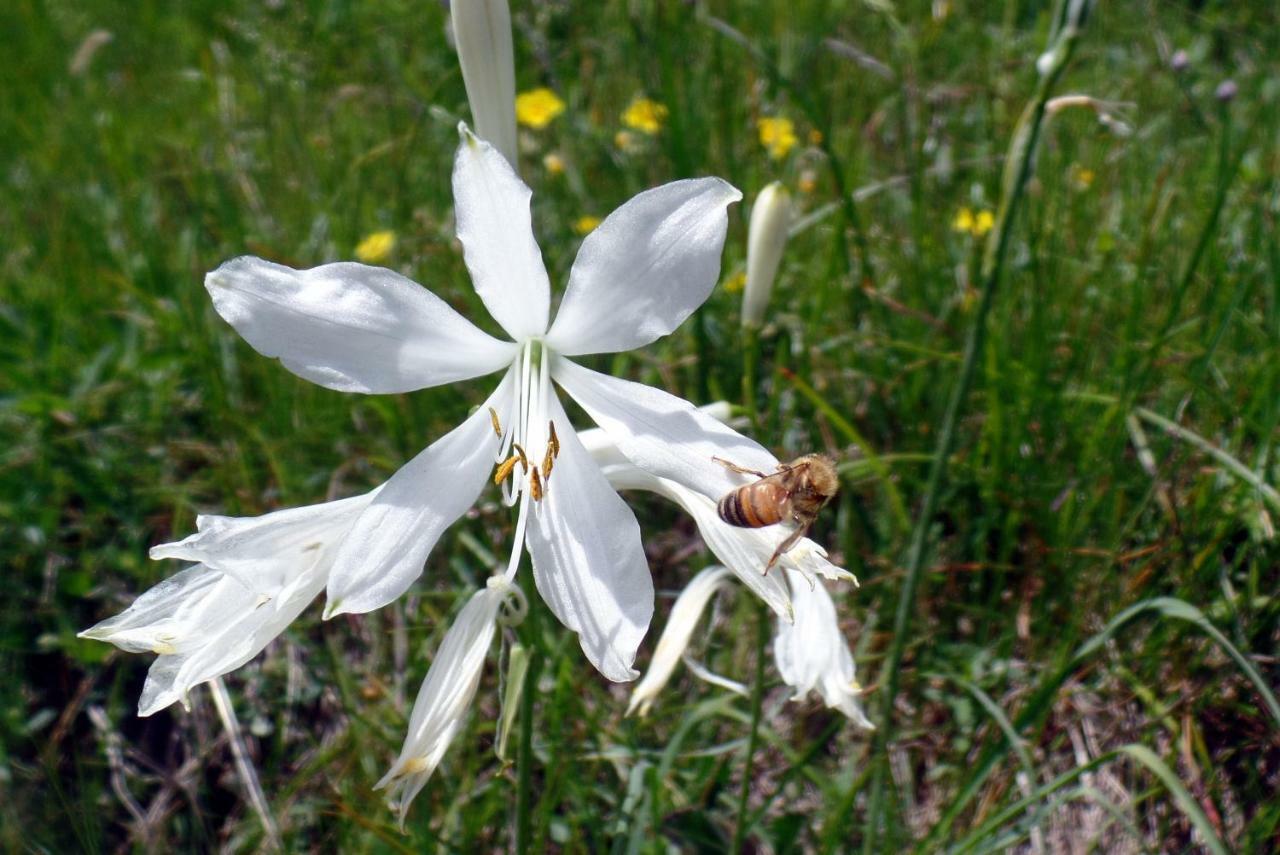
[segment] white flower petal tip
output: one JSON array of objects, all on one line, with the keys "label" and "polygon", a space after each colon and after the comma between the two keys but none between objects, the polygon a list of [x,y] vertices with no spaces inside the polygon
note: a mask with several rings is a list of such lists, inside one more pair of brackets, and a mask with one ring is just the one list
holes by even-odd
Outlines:
[{"label": "white flower petal tip", "polygon": [[757,327],[763,323],[775,280],[787,239],[790,220],[790,195],[781,182],[773,182],[764,188],[757,197],[751,211],[748,240],[747,270],[741,317],[744,326]]},{"label": "white flower petal tip", "polygon": [[643,678],[633,689],[626,712],[628,716],[636,714],[642,717],[647,715],[655,699],[668,682],[676,666],[682,659],[692,634],[706,606],[719,588],[727,581],[732,572],[724,567],[712,566],[698,573],[686,586],[677,599],[655,649],[648,669]]},{"label": "white flower petal tip", "polygon": [[775,660],[782,677],[794,690],[793,699],[799,700],[812,691],[818,692],[829,708],[837,709],[859,727],[866,730],[873,730],[874,726],[866,717],[859,700],[863,690],[856,678],[856,668],[848,642],[839,627],[834,604],[825,586],[819,583],[811,589],[797,573],[789,571],[788,576],[797,621],[791,626],[780,626],[774,641]]},{"label": "white flower petal tip", "polygon": [[672,332],[707,299],[719,278],[721,255],[728,224],[727,207],[742,198],[737,189],[717,177],[676,181],[639,194],[613,212],[585,238],[571,271],[569,284],[546,341],[555,351],[567,355],[619,352],[644,346]]},{"label": "white flower petal tip", "polygon": [[399,816],[402,830],[405,817],[413,800],[431,778],[460,727],[470,707],[479,684],[486,655],[494,636],[500,607],[516,589],[503,579],[502,584],[489,586],[474,593],[463,608],[446,634],[422,684],[411,713],[406,738],[397,761],[376,785],[374,789],[388,789],[393,808]]},{"label": "white flower petal tip", "polygon": [[229,261],[207,275],[205,285],[217,312],[261,355],[278,359],[294,374],[333,390],[363,393],[406,392],[491,373],[511,363],[516,345],[489,337],[425,288],[390,270],[344,261],[301,271],[246,255]]},{"label": "white flower petal tip", "polygon": [[532,229],[531,210],[532,192],[497,149],[461,126],[462,141],[456,152],[452,177],[457,233],[474,287],[492,316],[516,342],[543,335],[547,330],[550,301],[550,282]]}]

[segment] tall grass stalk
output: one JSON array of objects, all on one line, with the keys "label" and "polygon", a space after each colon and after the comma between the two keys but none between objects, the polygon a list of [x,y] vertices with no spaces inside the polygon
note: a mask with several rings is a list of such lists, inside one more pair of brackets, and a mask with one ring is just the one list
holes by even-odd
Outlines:
[{"label": "tall grass stalk", "polygon": [[1015,127],[1005,166],[1001,198],[982,263],[980,303],[967,334],[960,373],[953,388],[939,433],[922,503],[909,546],[906,575],[898,601],[889,652],[881,672],[881,721],[874,744],[870,803],[864,839],[864,853],[876,852],[883,812],[885,780],[888,770],[888,750],[894,731],[894,703],[898,688],[900,667],[915,606],[932,520],[945,477],[959,419],[972,381],[985,337],[986,323],[1003,270],[1014,219],[1031,173],[1046,115],[1045,108],[1055,84],[1068,63],[1091,7],[1091,0],[1063,0],[1056,13],[1056,23],[1048,48],[1037,63],[1040,74],[1037,90]]}]

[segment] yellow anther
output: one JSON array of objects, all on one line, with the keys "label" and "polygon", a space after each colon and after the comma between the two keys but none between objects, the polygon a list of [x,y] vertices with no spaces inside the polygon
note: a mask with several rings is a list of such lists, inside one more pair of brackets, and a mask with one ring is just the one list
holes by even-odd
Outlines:
[{"label": "yellow anther", "polygon": [[530,476],[531,495],[536,501],[540,501],[543,497],[543,490],[541,478],[537,469],[532,469]]},{"label": "yellow anther", "polygon": [[512,444],[519,457],[521,463],[524,469],[527,470],[531,468],[529,465],[527,457],[524,450],[519,443],[513,442]]},{"label": "yellow anther", "polygon": [[546,451],[542,465],[542,477],[544,481],[548,481],[553,468],[555,457],[551,446],[549,445]]},{"label": "yellow anther", "polygon": [[554,425],[554,421],[549,421],[549,431],[548,452],[553,458],[558,456],[560,446]]},{"label": "yellow anther", "polygon": [[488,408],[491,418],[491,424],[496,435],[500,440],[502,437],[502,431],[498,415],[496,411],[493,407]]},{"label": "yellow anther", "polygon": [[516,463],[519,462],[519,456],[513,455],[497,467],[493,480],[495,485],[500,484],[509,476]]}]

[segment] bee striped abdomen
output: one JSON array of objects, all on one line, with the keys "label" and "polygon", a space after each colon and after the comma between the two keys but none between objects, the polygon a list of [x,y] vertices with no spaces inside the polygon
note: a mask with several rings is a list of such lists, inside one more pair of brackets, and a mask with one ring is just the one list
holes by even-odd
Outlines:
[{"label": "bee striped abdomen", "polygon": [[720,518],[731,525],[750,528],[758,528],[774,524],[780,521],[782,517],[777,496],[772,489],[762,489],[757,485],[747,485],[726,494],[719,502],[717,508]]}]

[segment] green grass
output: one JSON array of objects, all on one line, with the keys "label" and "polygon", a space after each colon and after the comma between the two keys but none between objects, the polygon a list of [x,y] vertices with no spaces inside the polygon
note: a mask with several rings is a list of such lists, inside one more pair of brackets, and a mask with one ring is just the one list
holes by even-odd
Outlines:
[{"label": "green grass", "polygon": [[[926,2],[674,3],[516,3],[517,86],[550,85],[569,107],[545,132],[523,134],[522,172],[534,190],[534,222],[553,281],[563,284],[579,241],[572,224],[671,178],[719,174],[752,196],[771,179],[786,180],[807,212],[830,210],[790,241],[760,351],[756,437],[783,457],[824,449],[846,458],[844,492],[814,531],[863,582],[838,597],[885,749],[812,700],[791,704],[769,662],[745,813],[739,811],[753,703],[678,675],[649,720],[622,719],[627,691],[592,675],[576,644],[539,602],[518,637],[535,651],[527,839],[534,851],[721,851],[736,837],[775,851],[994,849],[1075,842],[1105,851],[1266,850],[1280,844],[1280,725],[1274,712],[1280,618],[1276,442],[1280,434],[1280,96],[1275,14],[1268,3],[1102,3],[1055,90],[1116,101],[1133,134],[1115,135],[1082,109],[1049,120],[1020,206],[926,541],[889,723],[882,716],[894,622],[938,432],[979,302],[982,243],[951,228],[957,210],[997,208],[1004,157],[1051,27],[1051,4],[953,2],[941,21]],[[483,382],[400,396],[345,396],[307,383],[253,352],[213,312],[200,281],[223,260],[248,252],[303,267],[350,257],[363,235],[389,227],[400,239],[390,264],[487,324],[454,242],[448,174],[466,101],[440,3],[82,3],[14,0],[0,8],[10,54],[0,71],[0,558],[10,594],[0,601],[0,845],[7,850],[250,849],[263,842],[207,691],[197,692],[192,713],[133,714],[148,661],[74,635],[179,568],[146,559],[147,547],[188,534],[199,511],[252,515],[373,487],[483,399]],[[512,519],[485,506],[442,541],[410,596],[375,614],[323,623],[315,606],[263,655],[226,680],[287,850],[466,851],[509,847],[516,838],[517,766],[494,758],[500,675],[488,667],[472,717],[400,833],[372,786],[395,757],[412,698],[453,612],[486,570],[458,532],[499,553],[509,545]],[[702,402],[743,398],[739,295],[721,287],[691,321],[652,348],[594,365]],[[658,590],[672,594],[706,562],[691,524],[662,503],[635,497]],[[747,682],[756,674],[756,606],[734,594],[703,643],[712,669]],[[669,106],[667,127],[631,154],[614,146],[621,110],[640,93]],[[793,117],[803,144],[772,162],[754,134],[759,115]],[[747,205],[732,211],[722,280],[744,263]],[[78,45],[96,28],[113,33],[80,75],[68,71]],[[857,46],[889,66],[884,78],[828,47],[827,38]],[[1212,94],[1230,76],[1240,93],[1226,105]],[[1175,75],[1166,54],[1180,47],[1193,62]],[[125,789],[149,819],[134,823],[119,793]],[[549,151],[568,164],[558,177],[541,165]],[[653,640],[671,600],[660,596]]]}]

